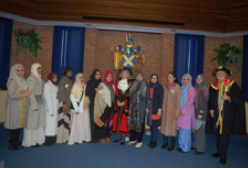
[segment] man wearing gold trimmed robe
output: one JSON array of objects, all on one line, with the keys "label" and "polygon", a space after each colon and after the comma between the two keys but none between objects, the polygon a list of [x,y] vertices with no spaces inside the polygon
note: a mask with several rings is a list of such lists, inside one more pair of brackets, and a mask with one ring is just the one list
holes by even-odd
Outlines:
[{"label": "man wearing gold trimmed robe", "polygon": [[216,143],[217,148],[217,152],[211,155],[213,157],[220,157],[220,164],[226,164],[226,157],[227,157],[226,153],[228,148],[229,140],[229,135],[232,133],[246,134],[245,121],[245,116],[244,97],[240,89],[237,84],[233,80],[227,79],[227,75],[231,75],[232,73],[230,70],[222,66],[220,66],[214,70],[213,73],[219,81],[217,81],[211,84],[210,89],[209,106],[209,110],[206,127],[206,133],[209,134],[209,133],[216,134],[217,138]]}]

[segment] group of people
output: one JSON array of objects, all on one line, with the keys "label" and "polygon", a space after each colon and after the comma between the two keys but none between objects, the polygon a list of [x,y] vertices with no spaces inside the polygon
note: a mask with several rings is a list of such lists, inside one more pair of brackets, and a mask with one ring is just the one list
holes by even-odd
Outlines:
[{"label": "group of people", "polygon": [[[157,146],[157,137],[160,125],[160,131],[164,136],[163,144],[161,148],[171,151],[174,149],[177,135],[179,145],[178,152],[185,153],[193,149],[196,155],[202,155],[205,151],[205,133],[212,133],[217,135],[217,152],[211,156],[216,157],[220,157],[220,163],[225,164],[229,136],[232,132],[245,134],[244,99],[241,90],[233,80],[227,79],[227,75],[231,75],[231,71],[224,67],[218,67],[212,73],[217,76],[217,81],[211,84],[210,90],[205,84],[205,79],[204,75],[200,74],[196,77],[195,87],[192,86],[192,78],[190,74],[184,74],[181,80],[182,86],[179,86],[176,72],[168,72],[167,83],[162,86],[159,82],[159,78],[157,74],[151,74],[148,85],[144,73],[138,72],[134,78],[132,70],[126,67],[119,71],[115,79],[113,71],[106,71],[102,81],[102,74],[99,69],[95,69],[90,77],[90,79],[86,84],[84,74],[78,73],[75,77],[75,81],[73,84],[73,68],[67,67],[63,70],[63,75],[58,84],[58,75],[51,71],[45,84],[42,78],[42,67],[39,63],[34,63],[31,68],[31,73],[27,80],[24,79],[24,67],[20,64],[16,64],[12,66],[7,84],[8,89],[7,104],[7,111],[5,123],[5,128],[9,129],[9,149],[17,150],[23,147],[38,147],[43,144],[50,145],[57,143],[67,143],[71,145],[75,143],[90,142],[97,142],[100,140],[102,144],[111,143],[111,133],[118,134],[115,143],[120,142],[121,146],[125,144],[125,136],[129,135],[128,147],[136,143],[135,148],[140,148],[143,143],[142,141],[146,123],[150,127],[151,137],[148,146],[153,149]],[[23,142],[19,141],[20,128],[24,128]],[[192,131],[194,134],[194,141],[192,145],[191,137]],[[223,92],[226,86],[229,86],[229,92]],[[179,134],[176,133],[179,127]]]}]

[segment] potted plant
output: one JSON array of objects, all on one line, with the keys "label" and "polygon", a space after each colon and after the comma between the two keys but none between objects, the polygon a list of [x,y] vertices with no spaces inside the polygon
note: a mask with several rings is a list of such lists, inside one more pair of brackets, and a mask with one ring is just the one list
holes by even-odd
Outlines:
[{"label": "potted plant", "polygon": [[226,66],[230,67],[230,64],[235,63],[237,64],[239,69],[241,70],[242,68],[242,59],[241,57],[243,53],[242,54],[240,47],[236,48],[236,46],[230,46],[230,44],[228,43],[224,44],[221,44],[219,49],[214,49],[214,50],[217,54],[217,56],[210,60],[212,61],[217,60],[219,66],[223,66],[226,67]]},{"label": "potted plant", "polygon": [[30,52],[36,59],[37,57],[38,49],[42,50],[41,45],[40,47],[39,43],[42,43],[41,38],[37,32],[33,29],[30,29],[27,35],[23,34],[23,32],[22,28],[18,28],[17,30],[13,31],[16,37],[16,43],[17,47],[16,50],[16,54],[18,54],[20,50],[24,49],[25,54],[28,48]]}]

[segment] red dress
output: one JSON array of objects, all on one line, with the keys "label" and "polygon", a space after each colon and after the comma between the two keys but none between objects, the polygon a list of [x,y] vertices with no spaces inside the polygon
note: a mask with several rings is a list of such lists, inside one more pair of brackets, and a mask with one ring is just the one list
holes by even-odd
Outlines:
[{"label": "red dress", "polygon": [[[129,130],[127,127],[127,117],[129,109],[129,104],[130,106],[129,100],[130,98],[129,89],[131,85],[131,83],[132,82],[128,81],[129,86],[125,92],[124,94],[117,86],[118,80],[115,83],[115,100],[114,113],[113,126],[112,131],[115,135],[116,133],[121,134],[127,135],[129,134]],[[125,99],[125,106],[121,107],[118,107],[117,105],[117,101],[121,101],[120,102],[124,101]]]}]

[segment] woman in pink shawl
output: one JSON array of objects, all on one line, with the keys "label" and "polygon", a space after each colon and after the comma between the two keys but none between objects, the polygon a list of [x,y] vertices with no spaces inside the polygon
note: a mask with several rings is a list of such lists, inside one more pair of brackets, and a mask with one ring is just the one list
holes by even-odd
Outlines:
[{"label": "woman in pink shawl", "polygon": [[195,116],[194,101],[196,93],[196,91],[192,86],[192,82],[191,84],[192,79],[191,75],[187,74],[184,74],[182,78],[182,83],[180,101],[180,106],[181,108],[180,115],[177,122],[179,129],[178,139],[179,147],[177,150],[182,153],[189,152],[191,148],[191,129],[194,128],[194,118]]}]

